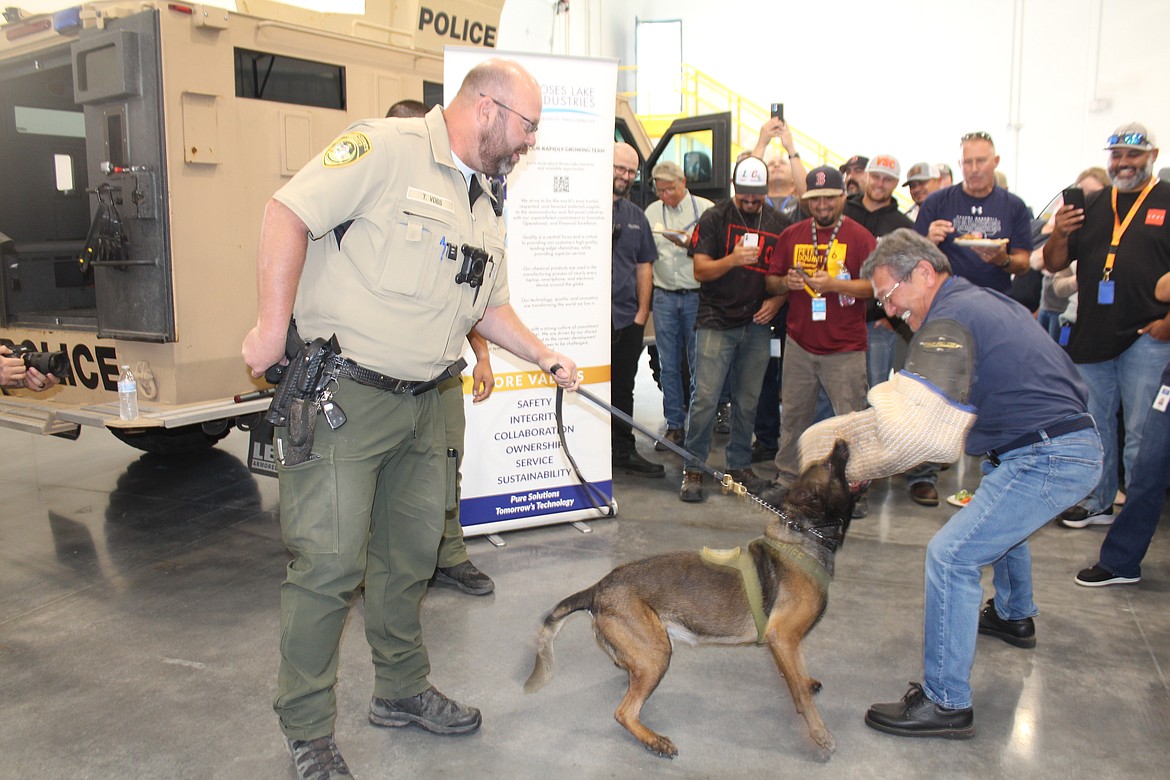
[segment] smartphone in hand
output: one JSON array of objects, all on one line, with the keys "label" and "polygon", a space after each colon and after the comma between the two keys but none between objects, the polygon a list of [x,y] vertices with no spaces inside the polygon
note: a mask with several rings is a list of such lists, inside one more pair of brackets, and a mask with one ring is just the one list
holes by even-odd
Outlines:
[{"label": "smartphone in hand", "polygon": [[784,107],[783,103],[771,103],[771,116],[784,122]]},{"label": "smartphone in hand", "polygon": [[1062,197],[1065,205],[1070,205],[1078,209],[1085,209],[1085,198],[1083,189],[1076,187],[1070,187],[1063,190]]}]

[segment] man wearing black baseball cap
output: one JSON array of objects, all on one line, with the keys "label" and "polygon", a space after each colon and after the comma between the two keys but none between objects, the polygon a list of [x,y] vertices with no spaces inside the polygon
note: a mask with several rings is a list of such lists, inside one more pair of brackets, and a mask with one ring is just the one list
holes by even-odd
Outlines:
[{"label": "man wearing black baseball cap", "polygon": [[845,182],[840,171],[826,165],[809,171],[802,200],[812,216],[785,230],[768,267],[767,291],[788,301],[787,336],[781,394],[784,400],[779,451],[776,457],[778,493],[788,490],[800,471],[797,444],[801,434],[813,421],[820,387],[825,390],[837,415],[863,410],[867,404],[865,299],[873,297],[872,285],[860,278],[861,265],[877,244],[872,234],[857,222],[844,215]]},{"label": "man wearing black baseball cap", "polygon": [[864,156],[854,155],[841,165],[838,170],[844,177],[845,194],[851,196],[860,194],[865,190],[866,170],[870,158]]},{"label": "man wearing black baseball cap", "polygon": [[1120,403],[1125,427],[1125,448],[1122,456],[1127,481],[1133,473],[1144,425],[1159,391],[1161,371],[1170,359],[1170,304],[1158,300],[1154,294],[1158,279],[1170,271],[1170,185],[1153,176],[1158,149],[1154,136],[1141,123],[1131,122],[1118,127],[1107,139],[1107,171],[1113,186],[1086,196],[1084,210],[1066,204],[1057,211],[1054,230],[1043,251],[1046,269],[1057,272],[1077,259],[1078,315],[1069,338],[1068,351],[1089,388],[1089,410],[1097,421],[1106,453],[1101,479],[1090,495],[1060,515],[1060,525],[1071,528],[1112,524],[1113,500],[1118,487],[1116,414]]}]

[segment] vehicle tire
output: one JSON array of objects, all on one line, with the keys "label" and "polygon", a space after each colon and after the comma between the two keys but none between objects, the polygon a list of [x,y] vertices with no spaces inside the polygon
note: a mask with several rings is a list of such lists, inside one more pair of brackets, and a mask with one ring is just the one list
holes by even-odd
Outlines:
[{"label": "vehicle tire", "polygon": [[110,429],[111,433],[122,442],[145,452],[162,455],[186,455],[207,451],[230,433],[231,428],[227,427],[222,431],[210,434],[205,431],[201,423],[173,428],[151,428],[143,430],[131,430],[115,428]]}]

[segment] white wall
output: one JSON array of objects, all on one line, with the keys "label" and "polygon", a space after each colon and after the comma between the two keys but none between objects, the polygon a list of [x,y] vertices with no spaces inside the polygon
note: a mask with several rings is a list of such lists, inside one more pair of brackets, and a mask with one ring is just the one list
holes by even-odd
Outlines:
[{"label": "white wall", "polygon": [[[589,5],[601,24],[591,52],[633,65],[635,19],[683,19],[683,60],[761,105],[781,100],[792,123],[843,155],[893,153],[906,167],[921,159],[955,163],[959,136],[970,130],[984,129],[994,135],[1011,187],[1037,209],[1087,165],[1104,164],[1103,140],[1119,123],[1141,120],[1170,144],[1170,4],[1164,0],[985,0],[980,5],[934,0],[822,0],[804,3],[734,0],[570,0],[570,15]],[[501,22],[501,48],[548,51],[527,43],[512,20],[535,31],[552,12],[547,0],[507,0]],[[1020,57],[1018,117],[1013,98],[1013,28],[1017,28]],[[1159,164],[1170,165],[1170,152]]]}]

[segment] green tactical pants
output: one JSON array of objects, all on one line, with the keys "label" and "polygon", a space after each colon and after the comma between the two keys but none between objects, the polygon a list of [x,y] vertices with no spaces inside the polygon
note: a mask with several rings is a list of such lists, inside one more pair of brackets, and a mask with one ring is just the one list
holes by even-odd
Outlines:
[{"label": "green tactical pants", "polygon": [[[466,423],[462,383],[460,377],[452,377],[438,386],[445,423],[446,439],[446,448],[457,453],[457,468],[461,467],[463,460]],[[438,552],[437,566],[445,568],[452,567],[469,559],[461,525],[458,500],[460,495],[461,468],[457,472],[456,494],[453,508],[446,511],[443,533]]]},{"label": "green tactical pants", "polygon": [[289,468],[279,467],[282,537],[292,556],[281,591],[281,659],[275,708],[285,735],[294,739],[314,739],[332,733],[337,710],[335,693],[340,639],[350,607],[360,586],[365,582],[365,631],[375,670],[374,696],[393,699],[414,695],[428,688],[429,659],[421,638],[420,604],[435,567],[448,488],[443,418],[437,391],[415,396],[385,392],[342,379],[334,396],[349,420],[335,432],[318,416],[313,451],[319,457]]}]

